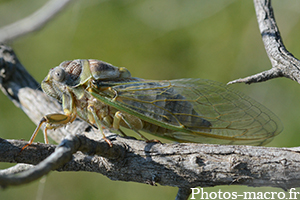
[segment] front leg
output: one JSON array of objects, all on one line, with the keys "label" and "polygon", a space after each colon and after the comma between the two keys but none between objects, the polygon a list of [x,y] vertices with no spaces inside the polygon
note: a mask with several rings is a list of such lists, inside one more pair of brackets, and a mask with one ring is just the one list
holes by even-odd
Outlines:
[{"label": "front leg", "polygon": [[48,143],[47,130],[49,129],[53,129],[61,127],[65,125],[70,122],[73,122],[76,118],[76,112],[74,111],[75,105],[74,107],[73,95],[67,91],[64,91],[66,92],[62,94],[62,105],[64,113],[64,114],[57,113],[45,115],[41,120],[38,125],[31,137],[27,145],[26,145],[20,150],[22,151],[27,147],[32,144],[35,138],[43,123],[47,123],[44,131],[44,140],[47,145]]},{"label": "front leg", "polygon": [[27,147],[32,144],[35,138],[43,123],[46,123],[46,126],[44,132],[44,140],[47,145],[48,143],[47,130],[49,129],[53,129],[64,126],[65,125],[70,122],[72,122],[75,120],[76,116],[77,115],[69,114],[71,112],[65,112],[68,114],[59,114],[61,113],[50,114],[43,117],[40,121],[37,127],[31,137],[29,141],[21,150],[22,151]]}]

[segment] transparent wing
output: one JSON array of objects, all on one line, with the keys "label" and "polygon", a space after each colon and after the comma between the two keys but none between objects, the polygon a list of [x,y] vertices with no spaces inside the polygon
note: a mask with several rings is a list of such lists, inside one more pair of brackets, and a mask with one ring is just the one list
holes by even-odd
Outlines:
[{"label": "transparent wing", "polygon": [[113,95],[109,97],[114,104],[118,110],[124,111],[137,116],[146,122],[170,130],[161,133],[148,126],[148,132],[179,141],[206,143],[231,144],[242,144],[261,145],[270,141],[272,137],[278,134],[282,131],[282,126],[280,121],[272,112],[256,101],[224,84],[209,80],[201,79],[179,79],[168,81],[144,81],[120,83],[111,87]]}]

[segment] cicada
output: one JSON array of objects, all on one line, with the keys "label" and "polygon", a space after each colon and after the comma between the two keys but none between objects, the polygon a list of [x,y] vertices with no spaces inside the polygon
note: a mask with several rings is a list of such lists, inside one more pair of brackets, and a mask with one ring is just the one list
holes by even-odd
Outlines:
[{"label": "cicada", "polygon": [[72,122],[77,116],[86,121],[97,128],[109,145],[113,144],[105,137],[102,127],[118,130],[124,134],[120,127],[132,129],[143,137],[140,131],[148,132],[157,136],[180,142],[256,145],[262,145],[271,141],[273,137],[282,132],[282,126],[280,121],[272,112],[256,101],[227,85],[211,80],[201,79],[149,80],[131,77],[131,73],[124,67],[119,68],[102,61],[91,59],[84,60],[79,59],[63,62],[58,66],[50,70],[48,74],[41,84],[42,88],[45,93],[61,102],[64,114],[55,113],[44,116],[34,132],[28,144],[24,148],[32,143],[42,124],[47,123],[44,132],[45,142],[48,143],[47,130],[60,127]]}]

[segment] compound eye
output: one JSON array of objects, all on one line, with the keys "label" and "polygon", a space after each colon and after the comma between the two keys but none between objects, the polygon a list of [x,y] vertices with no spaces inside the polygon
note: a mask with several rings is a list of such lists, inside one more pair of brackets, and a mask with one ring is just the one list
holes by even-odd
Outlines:
[{"label": "compound eye", "polygon": [[64,69],[58,67],[58,68],[55,69],[53,73],[53,79],[59,82],[63,81],[65,77],[65,73]]}]

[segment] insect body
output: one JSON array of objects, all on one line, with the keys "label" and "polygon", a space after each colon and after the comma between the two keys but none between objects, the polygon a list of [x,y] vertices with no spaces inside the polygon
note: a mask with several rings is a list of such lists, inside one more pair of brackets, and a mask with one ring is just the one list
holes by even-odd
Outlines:
[{"label": "insect body", "polygon": [[281,132],[282,128],[280,120],[269,110],[254,100],[224,84],[209,80],[201,79],[185,79],[156,81],[133,78],[127,69],[116,67],[102,61],[89,59],[90,60],[80,60],[66,61],[51,70],[41,84],[44,92],[57,99],[62,103],[64,114],[54,114],[46,115],[41,121],[29,142],[24,148],[32,143],[42,124],[46,122],[45,135],[45,142],[48,143],[46,130],[63,126],[72,121],[78,116],[98,128],[107,142],[111,145],[110,141],[103,135],[102,126],[119,130],[123,133],[120,129],[120,125],[138,132],[143,131],[173,140],[181,142],[213,143],[224,144],[239,144],[262,145],[268,143],[273,137]]}]

